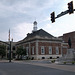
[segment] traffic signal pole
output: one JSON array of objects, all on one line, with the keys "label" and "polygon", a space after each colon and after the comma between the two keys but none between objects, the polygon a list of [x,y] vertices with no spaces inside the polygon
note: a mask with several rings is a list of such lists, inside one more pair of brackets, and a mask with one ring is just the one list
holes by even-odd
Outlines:
[{"label": "traffic signal pole", "polygon": [[61,12],[61,13],[56,16],[58,17],[55,17],[55,19],[65,15],[66,14],[68,14],[68,10],[67,10],[63,12]]},{"label": "traffic signal pole", "polygon": [[[67,10],[63,12],[61,12],[61,13],[56,16],[58,17],[55,17],[55,19],[65,15],[69,13],[69,11]],[[75,11],[75,9],[72,10]]]},{"label": "traffic signal pole", "polygon": [[[73,9],[73,2],[72,0],[69,4],[68,2],[68,10],[67,10],[63,12],[62,12],[55,17],[54,15],[54,22],[53,20],[52,15],[53,11],[51,14],[51,19],[52,23],[55,22],[55,18],[56,19],[69,13],[70,14],[74,13],[75,9]],[[55,14],[55,13],[54,12],[54,14]]]}]

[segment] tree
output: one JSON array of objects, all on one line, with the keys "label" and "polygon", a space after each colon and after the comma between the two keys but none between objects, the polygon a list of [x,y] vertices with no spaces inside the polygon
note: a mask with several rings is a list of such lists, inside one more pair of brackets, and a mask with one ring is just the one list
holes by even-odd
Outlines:
[{"label": "tree", "polygon": [[6,54],[6,46],[2,45],[0,45],[0,55],[2,59]]},{"label": "tree", "polygon": [[18,60],[20,55],[21,56],[20,59],[22,59],[22,55],[26,55],[26,50],[22,48],[24,47],[21,46],[17,48],[16,54],[18,55]]}]

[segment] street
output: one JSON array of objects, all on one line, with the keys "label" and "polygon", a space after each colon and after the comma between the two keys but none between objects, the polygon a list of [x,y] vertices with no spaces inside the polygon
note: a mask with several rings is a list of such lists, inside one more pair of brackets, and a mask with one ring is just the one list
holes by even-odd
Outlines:
[{"label": "street", "polygon": [[29,64],[18,63],[12,62],[10,63],[6,62],[2,63],[4,62],[0,62],[0,75],[61,75],[59,74],[64,75],[75,75],[75,72],[68,71],[56,69],[51,68],[42,66],[35,65]]}]

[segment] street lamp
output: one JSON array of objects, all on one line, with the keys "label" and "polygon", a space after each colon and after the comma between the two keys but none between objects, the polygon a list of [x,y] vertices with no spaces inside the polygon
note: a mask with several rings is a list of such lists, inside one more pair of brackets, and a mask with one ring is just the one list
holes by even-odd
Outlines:
[{"label": "street lamp", "polygon": [[10,47],[9,54],[9,62],[11,62],[11,40],[9,43],[9,49]]}]

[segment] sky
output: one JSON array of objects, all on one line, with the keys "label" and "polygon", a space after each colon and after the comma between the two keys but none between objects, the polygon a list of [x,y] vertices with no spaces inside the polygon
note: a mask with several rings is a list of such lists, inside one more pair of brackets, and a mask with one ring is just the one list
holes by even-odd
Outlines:
[{"label": "sky", "polygon": [[27,34],[32,32],[33,28],[33,23],[36,19],[37,23],[38,30],[41,29],[43,29],[52,35],[56,37],[61,36],[66,33],[70,32],[75,31],[75,11],[74,13],[69,15],[70,14],[67,14],[59,18],[55,19],[55,21],[56,22],[52,23],[51,24],[50,15],[53,11],[55,12],[55,16],[56,16],[62,12],[68,10],[68,6],[67,4],[71,1],[73,1],[73,5],[75,8],[75,0],[0,0],[0,40],[3,41],[8,41],[9,29],[10,29],[11,40],[13,37],[13,41],[15,41],[16,42],[21,40],[25,38]]}]

